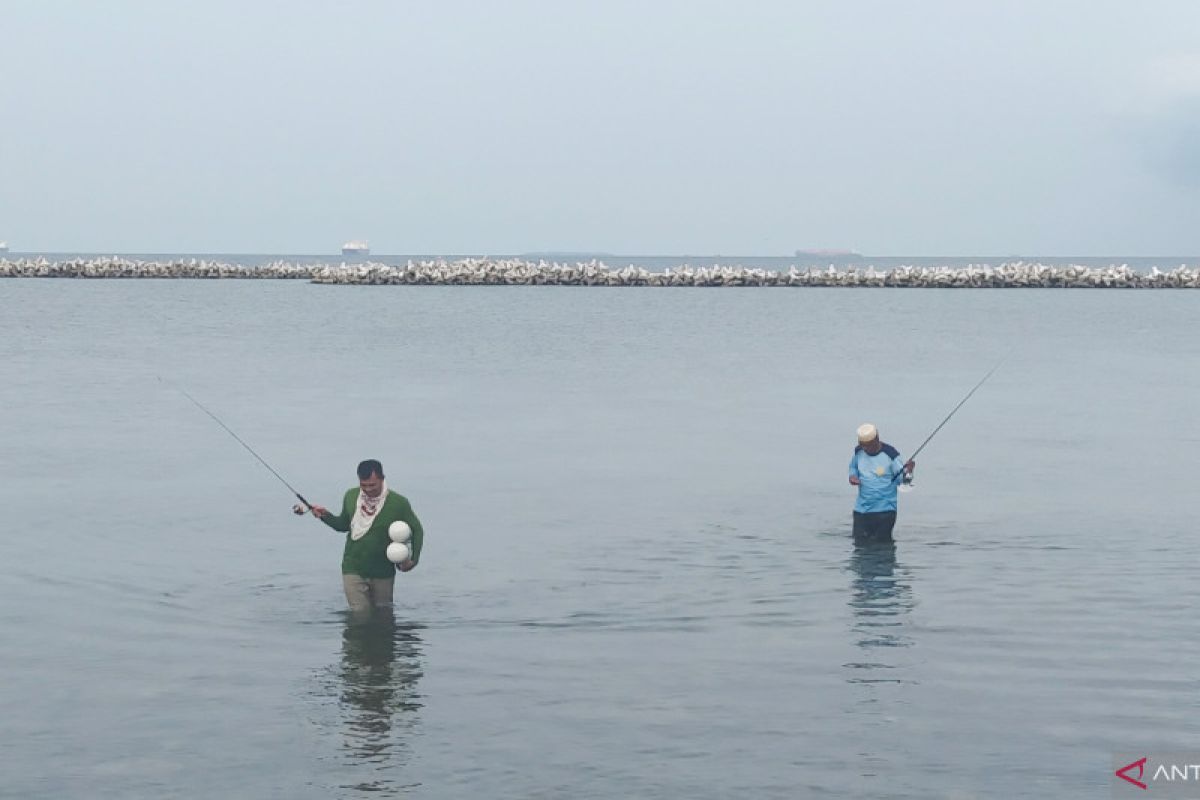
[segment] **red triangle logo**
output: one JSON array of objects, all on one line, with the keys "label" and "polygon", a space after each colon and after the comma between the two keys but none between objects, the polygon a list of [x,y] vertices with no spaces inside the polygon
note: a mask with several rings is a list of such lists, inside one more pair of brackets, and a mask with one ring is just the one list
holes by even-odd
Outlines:
[{"label": "red triangle logo", "polygon": [[[1116,770],[1114,774],[1118,777],[1144,790],[1148,788],[1146,783],[1140,780],[1144,775],[1144,768],[1148,758],[1143,756],[1142,758]],[[1137,769],[1137,777],[1136,779],[1125,773],[1132,771],[1136,767]]]}]

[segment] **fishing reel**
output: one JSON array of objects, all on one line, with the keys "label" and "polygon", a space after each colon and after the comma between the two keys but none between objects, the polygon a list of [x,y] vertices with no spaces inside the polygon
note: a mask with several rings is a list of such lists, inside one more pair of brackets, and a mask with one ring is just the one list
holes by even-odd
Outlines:
[{"label": "fishing reel", "polygon": [[898,491],[907,493],[913,491],[913,475],[908,472],[904,472],[902,476],[900,484],[898,487]]},{"label": "fishing reel", "polygon": [[293,513],[298,516],[301,516],[307,513],[307,509],[301,504],[295,504],[292,508]]}]

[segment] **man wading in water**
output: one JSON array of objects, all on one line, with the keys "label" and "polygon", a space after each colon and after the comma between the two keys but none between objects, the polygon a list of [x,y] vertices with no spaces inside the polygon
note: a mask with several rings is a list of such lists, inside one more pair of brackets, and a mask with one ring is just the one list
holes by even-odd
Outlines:
[{"label": "man wading in water", "polygon": [[853,537],[856,544],[884,543],[891,542],[897,514],[897,488],[904,474],[911,475],[915,467],[915,461],[902,462],[898,450],[880,441],[876,427],[868,422],[857,429],[858,444],[849,465],[849,483],[859,489],[853,513]]},{"label": "man wading in water", "polygon": [[[345,492],[340,514],[335,515],[320,505],[311,506],[312,514],[335,530],[347,533],[342,562],[343,586],[351,611],[358,615],[369,613],[372,609],[391,610],[396,569],[407,573],[418,565],[423,542],[423,529],[407,498],[387,488],[382,466],[378,460],[365,460],[356,467],[360,485]],[[388,531],[389,526],[396,521],[404,521],[412,530],[410,558],[402,563],[394,564],[387,558],[387,548],[391,541]]]}]

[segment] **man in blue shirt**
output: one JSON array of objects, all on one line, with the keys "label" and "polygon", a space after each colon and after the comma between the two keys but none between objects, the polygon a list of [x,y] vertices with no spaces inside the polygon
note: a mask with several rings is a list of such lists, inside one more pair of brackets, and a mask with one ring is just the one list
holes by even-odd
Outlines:
[{"label": "man in blue shirt", "polygon": [[849,465],[849,484],[858,487],[858,495],[853,514],[853,536],[856,543],[891,542],[897,511],[897,488],[905,474],[911,475],[915,467],[915,461],[902,462],[898,450],[880,441],[876,427],[868,422],[857,429],[858,444]]}]

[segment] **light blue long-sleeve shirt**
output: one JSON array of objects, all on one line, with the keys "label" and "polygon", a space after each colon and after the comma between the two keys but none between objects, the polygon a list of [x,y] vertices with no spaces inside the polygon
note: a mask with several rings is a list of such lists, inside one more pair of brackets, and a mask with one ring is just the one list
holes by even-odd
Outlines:
[{"label": "light blue long-sleeve shirt", "polygon": [[856,448],[849,465],[849,476],[859,478],[858,495],[854,510],[860,513],[897,511],[897,491],[904,465],[897,450],[886,443],[882,443],[882,448],[876,455],[870,455],[860,446]]}]

